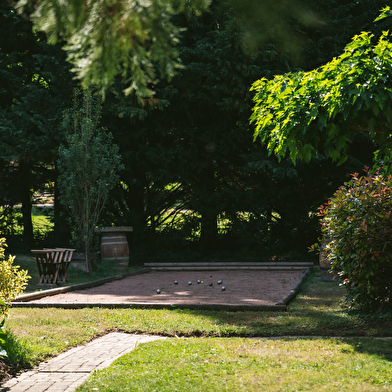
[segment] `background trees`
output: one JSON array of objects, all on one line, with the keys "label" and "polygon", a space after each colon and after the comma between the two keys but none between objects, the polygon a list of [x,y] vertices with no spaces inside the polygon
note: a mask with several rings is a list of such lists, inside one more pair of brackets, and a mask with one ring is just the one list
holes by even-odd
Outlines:
[{"label": "background trees", "polygon": [[[128,142],[131,150],[121,150],[129,176],[123,180],[127,187],[119,190],[127,206],[136,205],[134,196],[131,204],[129,189],[138,187],[138,209],[144,233],[154,234],[154,242],[164,235],[163,246],[169,244],[167,236],[174,238],[174,232],[166,219],[167,215],[175,216],[179,209],[196,212],[181,218],[182,234],[176,233],[183,240],[187,238],[198,242],[197,249],[225,249],[231,252],[250,248],[264,253],[297,248],[306,249],[317,237],[317,205],[346,178],[346,173],[363,165],[362,159],[368,162],[371,157],[371,147],[367,152],[362,140],[357,140],[355,154],[347,166],[331,170],[331,161],[321,158],[311,166],[302,165],[295,167],[287,161],[279,164],[275,158],[268,158],[264,150],[253,143],[250,137],[253,131],[248,123],[252,102],[248,89],[253,80],[262,74],[269,76],[277,72],[285,73],[288,63],[296,61],[281,50],[282,43],[259,34],[257,45],[251,48],[244,44],[248,31],[238,13],[238,7],[230,7],[230,2],[213,2],[208,13],[198,16],[191,13],[181,14],[175,19],[179,26],[187,29],[177,48],[184,66],[171,83],[160,83],[154,87],[156,99],[145,102],[143,109],[146,117],[117,100],[117,118],[109,117],[105,120],[118,127],[114,134],[117,143],[121,146]],[[168,184],[178,184],[175,187],[164,188]],[[131,123],[141,115],[143,120]]]},{"label": "background trees", "polygon": [[[192,250],[194,258],[202,248],[211,256],[215,250],[237,251],[257,256],[287,252],[297,249],[305,250],[318,236],[316,209],[352,171],[356,171],[370,161],[373,147],[362,135],[355,140],[345,166],[334,167],[329,159],[319,156],[308,165],[294,165],[288,160],[280,161],[268,155],[264,148],[252,140],[253,125],[249,125],[253,93],[249,92],[250,85],[262,76],[270,80],[274,75],[301,69],[307,71],[328,61],[343,48],[353,35],[369,24],[368,9],[379,6],[377,1],[327,3],[320,4],[314,1],[272,2],[221,0],[212,2],[209,12],[199,13],[189,7],[171,19],[172,26],[183,34],[175,50],[182,65],[171,80],[166,80],[165,69],[155,68],[155,74],[146,85],[155,95],[149,97],[125,95],[121,64],[116,66],[114,74],[106,74],[111,55],[120,48],[99,53],[110,58],[107,63],[97,68],[105,84],[110,80],[115,81],[107,91],[103,107],[102,125],[110,130],[123,158],[124,169],[120,174],[120,182],[111,192],[111,204],[106,207],[100,223],[107,225],[133,225],[132,248],[147,244],[149,249],[162,256],[164,249]],[[31,142],[34,146],[25,145],[25,151],[31,152],[29,167],[47,168],[55,181],[58,173],[49,165],[56,161],[57,148],[61,141],[58,127],[63,109],[70,106],[73,83],[62,74],[67,68],[63,51],[58,56],[48,54],[38,73],[32,61],[33,75],[48,75],[43,83],[37,83],[32,75],[14,82],[23,92],[23,99],[28,96],[26,85],[40,86],[46,105],[34,107],[33,102],[39,102],[35,95],[21,118],[28,119],[35,109],[36,128],[21,120],[14,113],[23,107],[16,100],[9,103],[1,124],[4,130],[2,138],[15,132],[14,123],[23,131],[23,143]],[[21,26],[29,26],[30,35],[40,38],[38,48],[45,47],[45,36],[32,31],[29,22],[14,14]],[[4,61],[1,68],[9,80],[19,67],[10,68]],[[8,167],[4,166],[2,181],[10,179]],[[100,41],[96,49],[100,50],[107,45]],[[4,159],[4,165],[9,165],[11,154]],[[103,8],[98,12],[110,12],[110,8]],[[83,41],[88,51],[91,42]],[[16,122],[10,121],[11,115],[15,115]],[[29,191],[40,188],[30,185]],[[12,56],[8,55],[2,59],[12,60]],[[49,106],[49,98],[56,104]],[[27,18],[31,12],[25,9]],[[53,51],[59,49],[48,45]]]}]

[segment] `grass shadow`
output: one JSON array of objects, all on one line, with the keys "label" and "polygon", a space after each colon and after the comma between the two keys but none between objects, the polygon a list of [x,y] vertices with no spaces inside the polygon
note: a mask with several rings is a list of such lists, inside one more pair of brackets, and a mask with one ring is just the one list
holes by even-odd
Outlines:
[{"label": "grass shadow", "polygon": [[[288,306],[286,312],[242,312],[212,311],[177,309],[172,309],[179,314],[195,315],[206,318],[220,327],[218,336],[283,336],[287,335],[296,336],[342,336],[346,337],[357,336],[391,336],[392,323],[390,319],[378,319],[376,323],[374,318],[370,319],[353,314],[349,314],[344,304],[345,289],[339,286],[338,282],[325,282],[321,280],[320,270],[315,267],[308,275],[297,296]],[[196,331],[196,336],[201,332]]]}]

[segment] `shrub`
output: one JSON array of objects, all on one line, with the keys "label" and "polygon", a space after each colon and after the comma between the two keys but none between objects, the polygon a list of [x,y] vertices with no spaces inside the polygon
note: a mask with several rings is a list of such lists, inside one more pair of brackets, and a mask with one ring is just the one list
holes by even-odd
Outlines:
[{"label": "shrub", "polygon": [[347,289],[347,295],[346,300],[352,304],[375,309],[384,306],[388,308],[392,306],[392,176],[383,175],[378,172],[372,175],[368,172],[364,177],[358,177],[358,173],[352,174],[352,179],[337,190],[326,206],[320,208],[322,232],[326,241],[325,253],[331,263],[331,268],[340,275],[341,282]]},{"label": "shrub", "polygon": [[7,312],[12,300],[16,298],[25,288],[30,277],[25,270],[19,270],[20,267],[13,264],[15,257],[13,256],[5,257],[5,238],[0,238],[0,315],[6,316]]},{"label": "shrub", "polygon": [[23,291],[27,284],[28,279],[30,278],[25,270],[19,270],[19,266],[13,265],[15,257],[13,256],[5,257],[5,238],[0,238],[0,316],[2,316],[2,320],[0,320],[0,357],[7,355],[5,348],[7,344],[8,334],[4,327],[5,317],[7,316],[9,307],[11,305],[11,301],[19,295],[19,293]]}]

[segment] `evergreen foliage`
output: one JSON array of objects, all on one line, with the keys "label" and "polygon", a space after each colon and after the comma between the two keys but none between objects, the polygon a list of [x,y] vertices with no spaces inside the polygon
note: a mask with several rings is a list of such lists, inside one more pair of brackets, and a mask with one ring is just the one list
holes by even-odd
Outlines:
[{"label": "evergreen foliage", "polygon": [[330,0],[326,1],[310,0],[302,0],[301,3],[308,12],[308,16],[297,26],[296,31],[302,38],[302,56],[303,60],[300,66],[301,69],[288,69],[287,71],[294,72],[299,70],[308,71],[312,70],[326,64],[334,58],[340,56],[351,39],[363,31],[370,31],[378,39],[382,31],[390,29],[388,21],[382,21],[375,24],[374,20],[379,11],[387,2],[384,0],[363,0],[359,1],[345,0]]},{"label": "evergreen foliage", "polygon": [[[240,219],[240,196],[234,191],[244,187],[243,183],[249,175],[244,167],[247,161],[238,155],[258,148],[252,143],[246,121],[251,102],[248,87],[261,69],[249,55],[242,65],[240,59],[244,60],[241,44],[241,32],[230,31],[225,25],[226,19],[223,12],[215,7],[212,15],[208,13],[200,17],[191,13],[185,13],[177,18],[177,23],[187,30],[178,48],[184,67],[171,84],[159,84],[156,88],[156,99],[144,107],[148,115],[145,121],[135,125],[129,133],[121,133],[122,146],[132,136],[132,154],[121,152],[130,173],[128,179],[124,179],[129,187],[124,193],[141,185],[139,210],[144,216],[143,221],[150,224],[151,230],[161,232],[166,225],[165,234],[172,233],[173,224],[165,225],[168,216],[179,216],[179,210],[191,210],[201,215],[201,233],[203,245],[207,247],[215,246],[218,234],[217,219],[220,214]],[[192,238],[199,231],[200,219],[193,215],[183,222],[184,233],[193,233]],[[235,125],[241,118],[244,125]],[[166,184],[181,184],[167,188]],[[119,125],[126,120],[116,119]],[[215,20],[219,17],[219,29]],[[126,161],[128,156],[133,161]]]},{"label": "evergreen foliage", "polygon": [[[149,3],[100,0],[85,2],[74,0],[61,1],[57,0],[19,0],[18,9],[26,19],[33,19],[36,29],[48,32],[51,42],[65,41],[68,55],[85,87],[92,83],[99,85],[106,89],[112,85],[117,75],[121,75],[124,84],[123,88],[126,93],[133,91],[140,97],[151,96],[158,79],[172,78],[181,63],[176,46],[183,37],[181,28],[175,23],[176,15],[182,12],[199,14],[210,5],[207,0],[179,1],[161,0]],[[245,51],[255,53],[266,45],[270,46],[269,51],[273,57],[278,51],[285,59],[286,72],[299,67],[309,67],[310,63],[318,65],[327,61],[326,56],[338,54],[351,37],[367,22],[372,9],[378,9],[384,4],[377,0],[364,0],[360,2],[349,0],[320,2],[313,0],[298,0],[294,1],[276,0],[250,1],[226,0],[221,2],[221,7],[231,14],[231,23],[241,27],[243,34],[240,44]],[[15,0],[6,0],[14,5]]]},{"label": "evergreen foliage", "polygon": [[124,90],[126,94],[132,91],[142,97],[151,96],[150,84],[157,82],[156,73],[169,78],[173,76],[175,69],[179,67],[178,54],[174,48],[179,39],[180,31],[171,19],[173,15],[183,10],[186,5],[199,10],[205,9],[208,4],[207,0],[194,0],[190,3],[184,0],[159,0],[152,2],[141,2],[96,0],[87,2],[76,0],[63,1],[59,0],[30,1],[24,0],[19,2],[19,9],[26,9],[26,5],[34,8],[33,18],[37,29],[45,31],[49,35],[50,43],[55,43],[60,39],[67,41],[68,60],[74,64],[76,72],[86,88],[92,83],[101,86],[105,89],[111,86],[116,75],[121,74],[128,87]]},{"label": "evergreen foliage", "polygon": [[170,83],[160,83],[154,86],[155,96],[154,100],[146,100],[140,109],[135,108],[136,102],[121,96],[118,90],[115,96],[108,94],[105,103],[107,109],[105,123],[110,125],[124,161],[125,169],[121,175],[122,186],[115,189],[112,197],[121,214],[111,205],[105,211],[107,221],[134,225],[133,239],[140,241],[143,235],[150,247],[154,242],[162,254],[162,247],[177,248],[191,239],[191,249],[223,249],[233,254],[237,253],[260,255],[284,253],[294,249],[305,249],[318,237],[317,208],[346,177],[346,173],[358,169],[371,161],[371,148],[367,148],[365,139],[357,138],[354,149],[356,157],[351,156],[347,165],[340,168],[332,167],[330,160],[320,158],[311,165],[294,165],[287,161],[279,163],[275,158],[269,157],[262,147],[252,142],[252,128],[247,124],[253,102],[248,86],[262,74],[269,78],[275,73],[284,73],[292,59],[281,50],[282,42],[271,39],[270,32],[262,36],[261,26],[256,47],[247,45],[249,33],[238,10],[247,11],[242,5],[216,1],[211,6],[210,12],[199,16],[192,13],[185,13],[176,17],[176,23],[185,30],[181,41],[177,47],[184,67]]}]

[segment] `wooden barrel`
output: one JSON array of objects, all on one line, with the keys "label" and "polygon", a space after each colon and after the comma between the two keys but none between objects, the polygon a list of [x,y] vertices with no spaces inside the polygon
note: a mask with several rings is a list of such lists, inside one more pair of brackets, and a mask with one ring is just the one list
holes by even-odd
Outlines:
[{"label": "wooden barrel", "polygon": [[131,231],[113,227],[109,228],[105,228],[100,230],[102,234],[101,243],[101,259],[104,261],[111,261],[117,271],[121,273],[125,272],[128,266],[129,260],[129,248],[127,239],[126,235],[126,231]]}]

